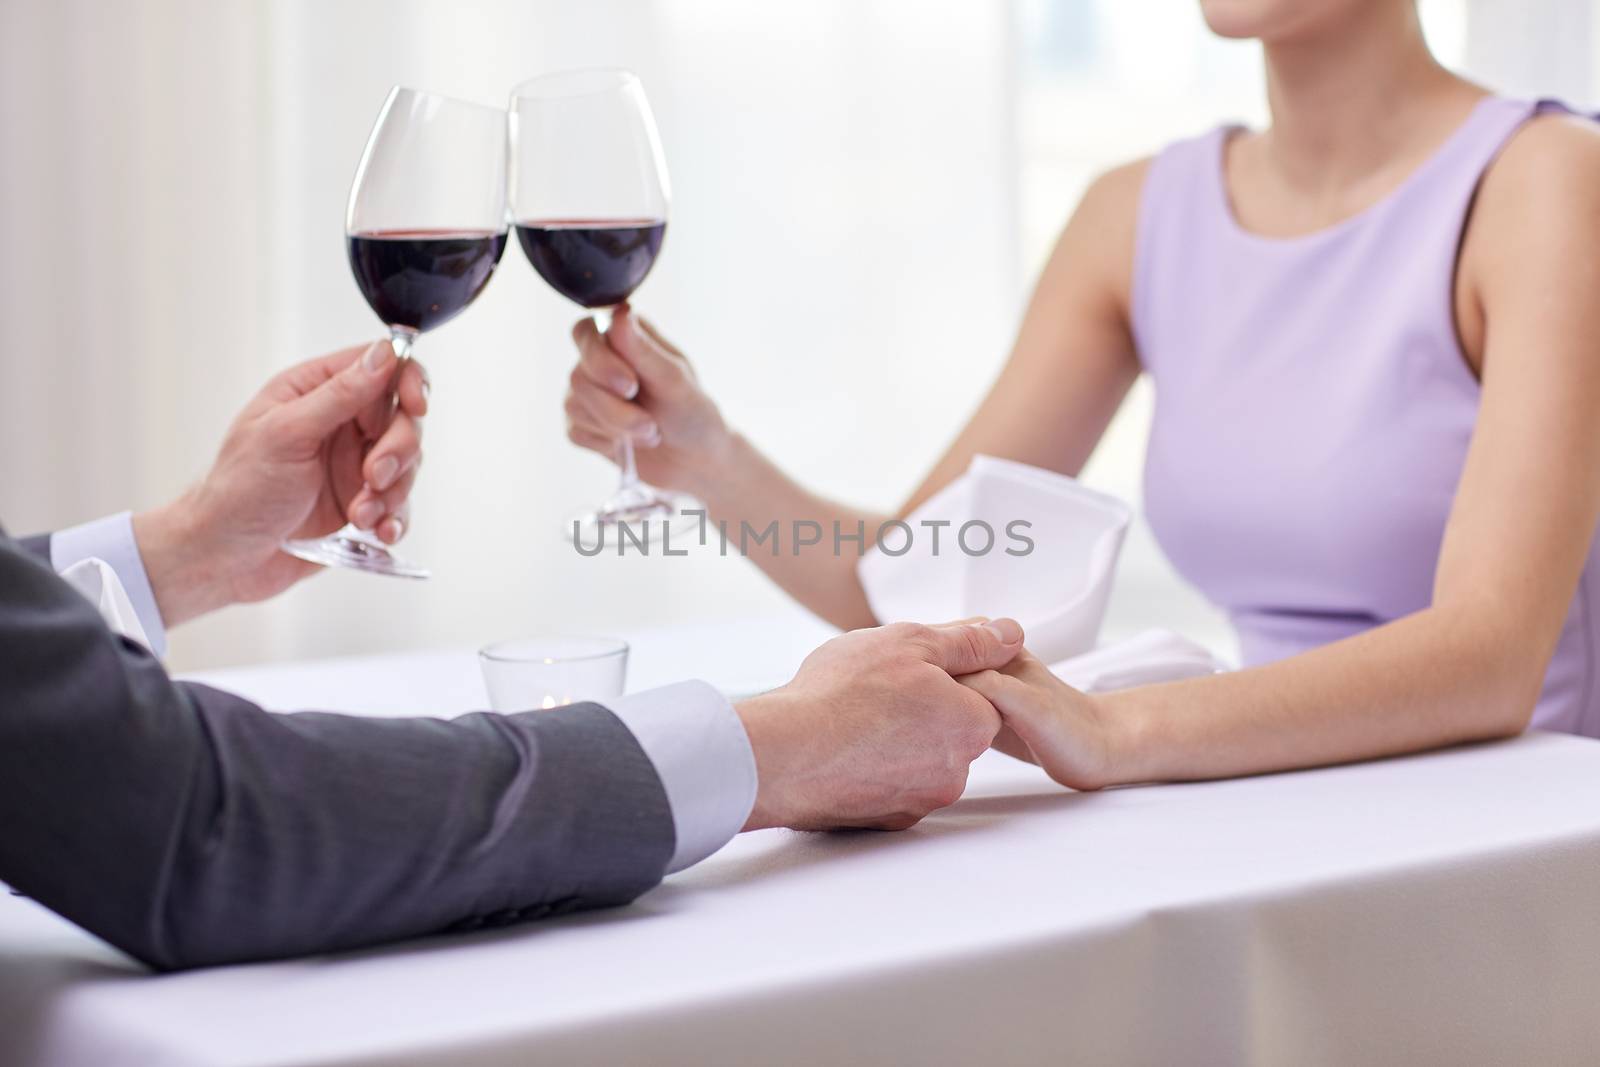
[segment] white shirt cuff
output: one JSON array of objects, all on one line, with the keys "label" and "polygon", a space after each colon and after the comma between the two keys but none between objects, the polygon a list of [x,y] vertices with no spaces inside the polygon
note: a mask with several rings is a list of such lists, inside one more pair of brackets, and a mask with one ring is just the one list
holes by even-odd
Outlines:
[{"label": "white shirt cuff", "polygon": [[86,559],[97,558],[106,562],[121,582],[154,653],[159,657],[166,652],[165,628],[137,546],[129,511],[56,532],[50,538],[51,567],[59,573]]},{"label": "white shirt cuff", "polygon": [[758,787],[754,755],[741,721],[727,699],[706,682],[688,681],[607,701],[606,706],[628,727],[652,763],[663,784],[671,808],[677,842],[667,873],[677,872],[713,854],[741,830],[753,807]]}]

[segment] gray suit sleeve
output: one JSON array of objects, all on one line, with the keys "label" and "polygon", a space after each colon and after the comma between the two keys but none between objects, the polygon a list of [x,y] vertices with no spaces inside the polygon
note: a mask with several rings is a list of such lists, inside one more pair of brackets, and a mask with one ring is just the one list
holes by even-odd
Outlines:
[{"label": "gray suit sleeve", "polygon": [[17,542],[21,548],[47,564],[51,562],[51,534],[42,534],[22,538]]},{"label": "gray suit sleeve", "polygon": [[631,733],[610,711],[594,704],[507,716],[477,714],[455,719],[373,719],[318,713],[275,715],[213,688],[173,682],[140,646],[111,634],[88,603],[18,545],[0,535],[0,879],[153,967],[168,969],[333,951],[444,931],[499,925],[585,908],[626,903],[659,881],[674,850],[673,820],[661,781]]}]

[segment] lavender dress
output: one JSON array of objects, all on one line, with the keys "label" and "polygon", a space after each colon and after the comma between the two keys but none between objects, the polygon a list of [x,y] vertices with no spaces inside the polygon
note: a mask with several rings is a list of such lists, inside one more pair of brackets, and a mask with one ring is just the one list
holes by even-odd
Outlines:
[{"label": "lavender dress", "polygon": [[[1150,167],[1139,213],[1131,314],[1138,353],[1155,386],[1156,406],[1145,472],[1145,508],[1155,534],[1179,572],[1231,615],[1247,665],[1270,662],[1362,631],[1429,606],[1442,539],[1478,412],[1481,388],[1462,355],[1453,320],[1453,274],[1466,213],[1483,172],[1519,127],[1545,105],[1489,97],[1401,187],[1374,206],[1325,230],[1290,239],[1265,238],[1242,230],[1231,214],[1223,181],[1224,128],[1167,148]],[[1532,722],[1538,727],[1599,736],[1596,542],[1591,548]]]}]

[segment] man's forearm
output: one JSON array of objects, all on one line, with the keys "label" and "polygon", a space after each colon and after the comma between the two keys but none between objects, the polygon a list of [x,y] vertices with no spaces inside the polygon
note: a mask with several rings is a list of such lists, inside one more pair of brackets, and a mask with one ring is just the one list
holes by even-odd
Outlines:
[{"label": "man's forearm", "polygon": [[228,693],[171,682],[153,658],[107,631],[90,605],[37,561],[0,536],[0,580],[8,594],[0,622],[0,808],[0,878],[141,959],[161,967],[180,967],[337,950],[444,930],[496,924],[629,900],[658,881],[675,848],[672,811],[652,762],[615,714],[593,705],[513,716],[386,720],[322,714],[272,715]]},{"label": "man's forearm", "polygon": [[232,600],[224,554],[213,545],[209,531],[203,528],[197,516],[191,491],[169,504],[133,515],[133,529],[148,580],[165,624],[172,627],[228,605]]}]

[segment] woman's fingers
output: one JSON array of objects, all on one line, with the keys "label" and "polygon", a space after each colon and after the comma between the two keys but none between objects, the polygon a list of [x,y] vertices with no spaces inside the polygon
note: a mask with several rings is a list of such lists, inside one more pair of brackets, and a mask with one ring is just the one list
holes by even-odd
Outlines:
[{"label": "woman's fingers", "polygon": [[1031,759],[1031,753],[1041,753],[1048,751],[1054,717],[1051,713],[1051,691],[1040,684],[1014,676],[1010,665],[1000,670],[987,670],[959,677],[957,681],[985,697],[1001,713],[1003,724],[1002,734],[1011,733],[1030,754],[1018,758]]},{"label": "woman's fingers", "polygon": [[1030,662],[1023,663],[1019,676],[1012,673],[1012,665],[956,679],[989,700],[1002,716],[1002,728],[992,745],[1009,755],[1040,764],[1055,781],[1077,790],[1097,790],[1113,779],[1105,723],[1088,697],[1057,679],[1032,656],[1024,654]]},{"label": "woman's fingers", "polygon": [[421,418],[427,414],[430,397],[430,383],[426,369],[423,364],[414,359],[409,359],[402,364],[396,391],[398,409],[414,418]]},{"label": "woman's fingers", "polygon": [[409,526],[409,503],[397,513],[389,516],[380,522],[375,531],[379,539],[387,544],[393,545],[403,538]]},{"label": "woman's fingers", "polygon": [[1037,657],[1024,648],[1015,658],[1002,669],[1005,674],[1029,683],[1047,687],[1061,684],[1055,676]]},{"label": "woman's fingers", "polygon": [[579,369],[597,385],[624,399],[634,399],[645,384],[658,392],[667,392],[691,378],[688,361],[681,351],[665,339],[654,326],[640,318],[625,304],[615,312],[611,329],[603,336],[590,318],[582,319],[573,326],[572,336],[580,351]]},{"label": "woman's fingers", "polygon": [[381,521],[376,528],[375,533],[380,540],[387,544],[393,545],[403,538],[409,526],[409,503],[402,506],[398,513],[390,515]]},{"label": "woman's fingers", "polygon": [[639,393],[639,380],[634,370],[599,333],[591,319],[583,319],[573,328],[573,338],[581,352],[577,370],[597,386],[625,400],[633,400]]},{"label": "woman's fingers", "polygon": [[1028,684],[999,670],[990,669],[960,676],[955,679],[984,697],[1004,715],[1008,714],[1011,708],[1027,702],[1031,691]]},{"label": "woman's fingers", "polygon": [[580,447],[597,453],[609,459],[616,459],[618,449],[615,439],[578,425],[569,423],[568,437],[571,442]]},{"label": "woman's fingers", "polygon": [[688,358],[681,349],[666,338],[651,321],[639,315],[636,320],[647,336],[661,348],[673,356],[688,363]]},{"label": "woman's fingers", "polygon": [[612,327],[608,334],[607,343],[637,372],[643,387],[657,394],[670,396],[687,382],[692,380],[686,360],[638,325],[640,319],[625,305],[616,312]]},{"label": "woman's fingers", "polygon": [[1003,754],[1024,762],[1037,763],[1037,759],[1029,747],[1011,727],[1003,725],[991,743],[991,747]]},{"label": "woman's fingers", "polygon": [[647,446],[659,443],[660,431],[654,419],[639,404],[624,400],[593,382],[580,370],[575,370],[571,376],[566,408],[569,422],[614,440],[627,436]]}]

